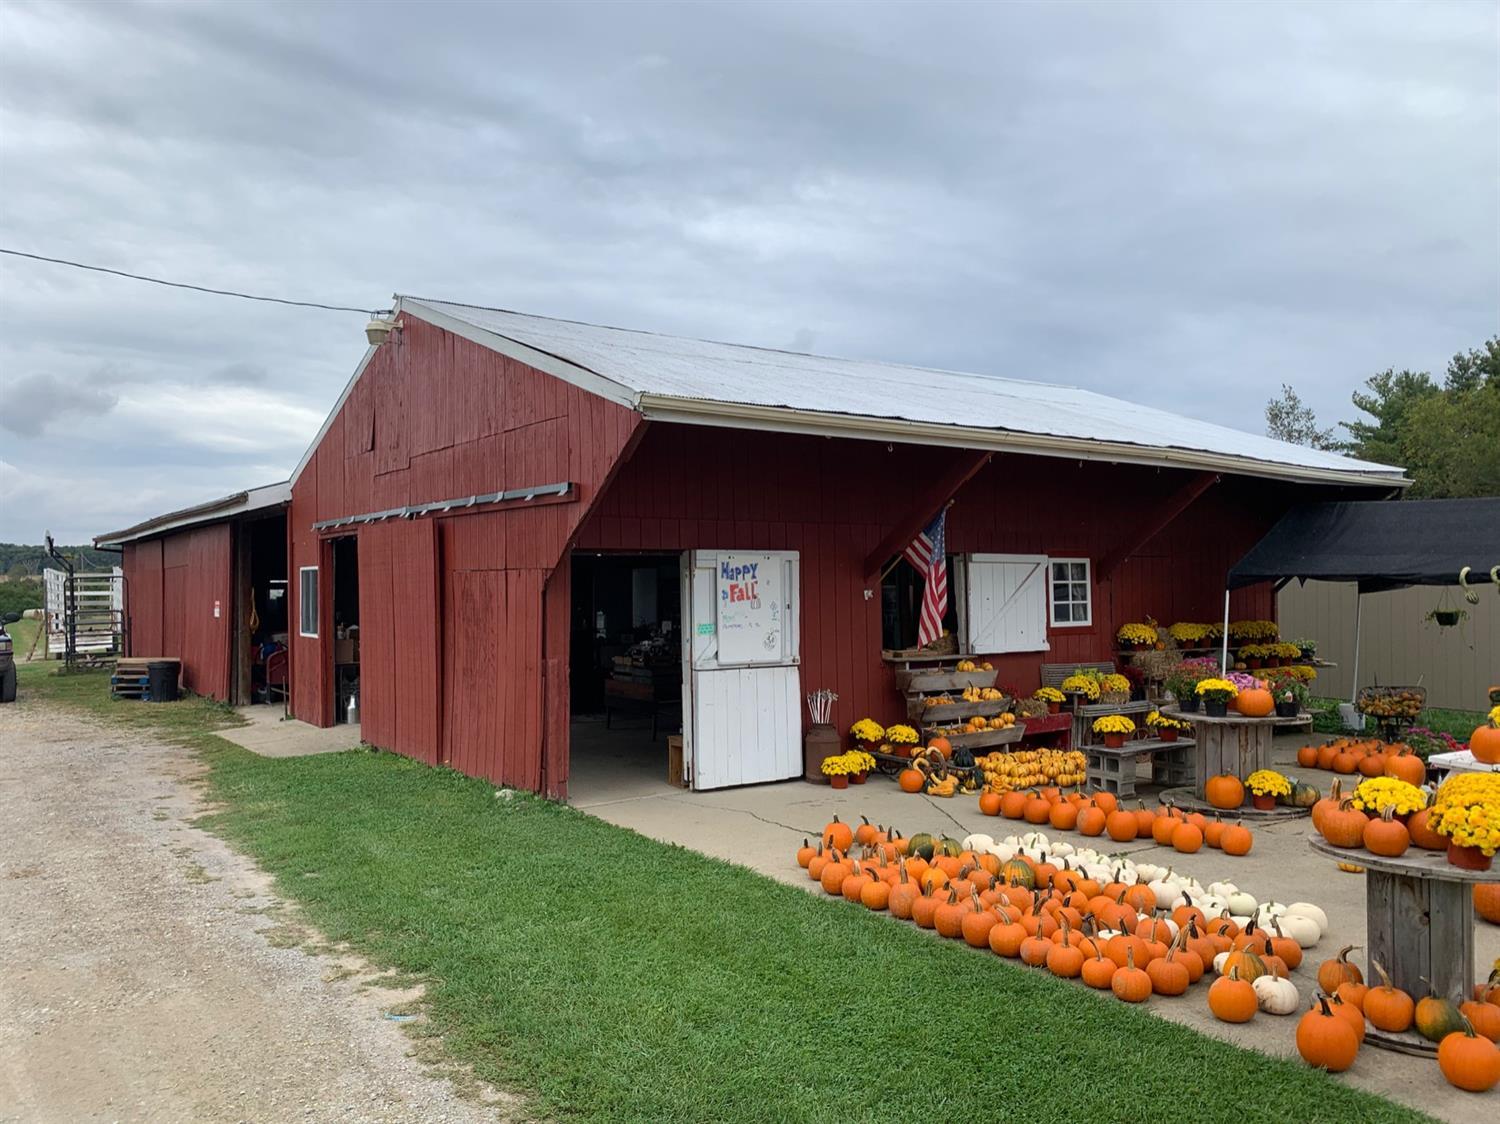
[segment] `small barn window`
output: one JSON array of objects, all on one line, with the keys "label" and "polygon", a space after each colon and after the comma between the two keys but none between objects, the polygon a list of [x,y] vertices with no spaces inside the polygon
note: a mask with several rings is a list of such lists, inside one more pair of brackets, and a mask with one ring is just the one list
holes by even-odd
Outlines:
[{"label": "small barn window", "polygon": [[1053,627],[1080,627],[1092,625],[1090,563],[1088,559],[1051,559],[1050,564],[1050,622]]},{"label": "small barn window", "polygon": [[319,571],[317,567],[301,567],[299,571],[299,634],[304,637],[317,637],[319,633]]},{"label": "small barn window", "polygon": [[966,557],[966,592],[969,651],[984,654],[1046,651],[1049,647],[1046,634],[1048,560],[1041,556],[986,554],[973,554]]}]

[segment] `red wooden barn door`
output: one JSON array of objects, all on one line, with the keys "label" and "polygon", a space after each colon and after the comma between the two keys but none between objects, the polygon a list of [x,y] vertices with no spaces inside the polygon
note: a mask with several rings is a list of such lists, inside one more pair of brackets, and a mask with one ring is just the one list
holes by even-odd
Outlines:
[{"label": "red wooden barn door", "polygon": [[435,524],[430,518],[373,524],[360,530],[358,540],[360,639],[360,701],[361,735],[366,742],[436,765],[438,759],[439,735],[438,551]]}]

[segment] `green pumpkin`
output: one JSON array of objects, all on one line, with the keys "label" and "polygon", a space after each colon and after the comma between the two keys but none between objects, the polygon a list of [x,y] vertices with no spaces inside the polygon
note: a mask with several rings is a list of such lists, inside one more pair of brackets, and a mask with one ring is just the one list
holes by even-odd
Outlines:
[{"label": "green pumpkin", "polygon": [[1032,868],[1026,863],[1018,859],[1012,859],[1002,864],[999,876],[1002,882],[1021,886],[1027,889],[1035,888],[1035,874]]},{"label": "green pumpkin", "polygon": [[929,862],[932,858],[938,841],[928,833],[918,833],[910,838],[909,845],[909,854],[918,856]]},{"label": "green pumpkin", "polygon": [[1442,1039],[1451,1033],[1463,1031],[1467,1024],[1456,1005],[1448,998],[1429,996],[1417,1001],[1413,1026],[1427,1039],[1435,1043],[1441,1043]]},{"label": "green pumpkin", "polygon": [[1294,807],[1311,808],[1320,798],[1320,792],[1316,786],[1302,782],[1294,782],[1291,793],[1286,799],[1287,804]]},{"label": "green pumpkin", "polygon": [[947,837],[942,837],[938,845],[941,850],[941,854],[946,856],[955,858],[962,854],[963,850],[962,844],[957,840]]}]

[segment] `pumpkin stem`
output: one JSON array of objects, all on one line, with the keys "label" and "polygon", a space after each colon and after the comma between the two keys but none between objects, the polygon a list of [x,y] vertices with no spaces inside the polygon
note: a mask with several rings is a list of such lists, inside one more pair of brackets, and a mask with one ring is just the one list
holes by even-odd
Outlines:
[{"label": "pumpkin stem", "polygon": [[1390,991],[1394,989],[1389,975],[1380,963],[1372,957],[1368,960],[1371,966],[1381,979],[1385,990]]},{"label": "pumpkin stem", "polygon": [[1314,1000],[1321,1005],[1321,1014],[1326,1017],[1335,1017],[1329,1003],[1328,997],[1321,993],[1317,993]]}]

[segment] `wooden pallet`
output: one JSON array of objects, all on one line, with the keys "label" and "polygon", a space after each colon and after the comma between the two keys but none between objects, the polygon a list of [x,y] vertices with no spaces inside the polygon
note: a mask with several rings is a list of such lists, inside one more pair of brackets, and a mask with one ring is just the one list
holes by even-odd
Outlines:
[{"label": "wooden pallet", "polygon": [[146,700],[150,698],[149,677],[145,675],[121,675],[117,673],[110,676],[111,696],[116,699],[123,699]]}]

